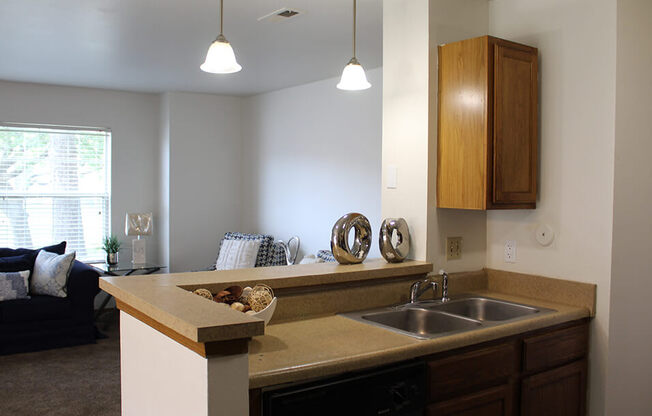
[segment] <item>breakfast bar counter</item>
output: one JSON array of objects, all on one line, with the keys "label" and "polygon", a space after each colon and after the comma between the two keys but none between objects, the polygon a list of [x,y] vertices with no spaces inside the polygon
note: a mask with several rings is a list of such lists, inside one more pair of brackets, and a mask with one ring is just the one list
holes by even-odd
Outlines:
[{"label": "breakfast bar counter", "polygon": [[[130,277],[101,277],[100,288],[114,296],[120,312],[122,413],[128,415],[154,414],[161,415],[193,414],[197,416],[219,414],[218,409],[228,409],[228,415],[244,415],[248,413],[249,372],[249,340],[265,333],[264,321],[192,293],[201,287],[215,293],[229,286],[265,284],[273,288],[279,300],[274,319],[279,321],[335,312],[340,305],[331,298],[349,290],[354,292],[364,287],[381,287],[386,283],[403,287],[411,281],[424,278],[432,269],[431,263],[415,261],[392,264],[376,259],[361,264],[345,266],[333,263],[171,274]],[[383,294],[371,297],[359,306],[393,303],[395,295],[382,290]],[[320,298],[321,302],[310,301],[311,296]]]},{"label": "breakfast bar counter", "polygon": [[[116,298],[121,315],[122,414],[139,414],[247,415],[249,410],[249,391],[269,386],[302,381],[385,365],[490,341],[593,316],[595,312],[595,285],[493,270],[450,275],[449,293],[452,298],[463,294],[472,294],[555,310],[544,314],[535,314],[519,320],[428,339],[420,339],[350,319],[338,314],[407,303],[411,284],[426,277],[433,270],[430,263],[417,261],[389,264],[381,260],[371,260],[359,265],[320,264],[130,277],[103,277],[99,286]],[[274,317],[266,328],[263,321],[192,293],[202,287],[215,294],[232,285],[251,286],[262,284],[272,287],[278,300]],[[429,276],[436,282],[440,276]]]}]

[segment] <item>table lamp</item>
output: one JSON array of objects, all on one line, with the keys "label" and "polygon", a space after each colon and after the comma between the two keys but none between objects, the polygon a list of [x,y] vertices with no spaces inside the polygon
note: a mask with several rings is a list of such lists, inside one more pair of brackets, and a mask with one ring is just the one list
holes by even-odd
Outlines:
[{"label": "table lamp", "polygon": [[153,227],[153,213],[127,213],[125,221],[125,234],[128,236],[137,236],[137,239],[132,240],[132,262],[136,264],[142,264],[146,263],[146,241],[140,237],[152,235]]}]

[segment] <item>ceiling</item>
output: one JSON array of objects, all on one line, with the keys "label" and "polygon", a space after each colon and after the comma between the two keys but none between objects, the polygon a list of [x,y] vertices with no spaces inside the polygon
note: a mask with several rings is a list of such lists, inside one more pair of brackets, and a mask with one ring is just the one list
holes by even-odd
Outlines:
[{"label": "ceiling", "polygon": [[[337,76],[351,57],[352,0],[224,0],[224,34],[233,46],[243,70],[235,74],[224,75],[206,74],[199,69],[209,45],[219,33],[219,0],[1,0],[0,8],[0,79],[7,80],[151,92],[178,91],[203,92],[239,95],[250,95]],[[358,0],[358,59],[366,69],[382,66],[382,0]],[[300,15],[280,22],[260,21],[256,19],[284,7],[300,11]]]}]

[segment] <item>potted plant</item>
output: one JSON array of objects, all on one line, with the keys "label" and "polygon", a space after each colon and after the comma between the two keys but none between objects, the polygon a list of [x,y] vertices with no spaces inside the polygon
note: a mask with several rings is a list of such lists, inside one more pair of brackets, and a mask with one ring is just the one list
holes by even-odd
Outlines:
[{"label": "potted plant", "polygon": [[118,240],[116,235],[112,235],[103,239],[103,244],[102,248],[107,254],[106,260],[107,264],[113,265],[118,263],[118,253],[120,249],[122,243]]}]

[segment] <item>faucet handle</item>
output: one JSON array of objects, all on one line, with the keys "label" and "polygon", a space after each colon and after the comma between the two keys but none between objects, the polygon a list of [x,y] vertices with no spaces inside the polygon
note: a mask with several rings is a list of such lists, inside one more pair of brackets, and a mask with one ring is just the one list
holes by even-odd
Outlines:
[{"label": "faucet handle", "polygon": [[448,296],[448,274],[443,269],[439,269],[439,273],[442,277],[442,296],[441,301],[443,302],[447,302],[451,299]]}]

